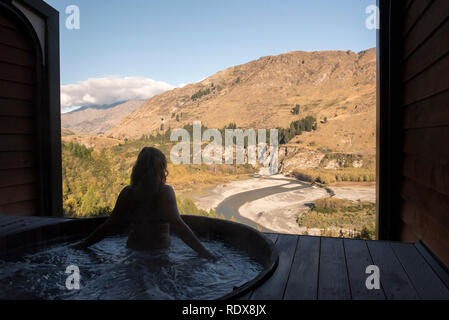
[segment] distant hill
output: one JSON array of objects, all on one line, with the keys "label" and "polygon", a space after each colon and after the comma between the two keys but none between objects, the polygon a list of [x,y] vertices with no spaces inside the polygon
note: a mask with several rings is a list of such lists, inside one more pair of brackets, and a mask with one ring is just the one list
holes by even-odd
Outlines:
[{"label": "distant hill", "polygon": [[[165,130],[179,128],[196,120],[201,120],[208,128],[222,128],[233,121],[241,128],[272,128],[279,127],[288,128],[291,122],[312,115],[318,119],[318,130],[310,133],[305,133],[290,142],[305,149],[352,153],[375,154],[376,110],[376,48],[358,53],[350,51],[291,52],[275,56],[264,57],[257,60],[221,71],[198,83],[168,91],[150,99],[105,133],[106,136],[121,139],[139,138],[144,134],[152,134],[161,129]],[[296,105],[300,105],[299,112],[292,112]]]},{"label": "distant hill", "polygon": [[110,105],[97,106],[83,107],[69,113],[62,114],[61,118],[62,126],[63,128],[86,134],[101,134],[110,129],[119,122],[126,116],[142,105],[144,101],[136,100],[129,100],[131,101],[117,103]]}]

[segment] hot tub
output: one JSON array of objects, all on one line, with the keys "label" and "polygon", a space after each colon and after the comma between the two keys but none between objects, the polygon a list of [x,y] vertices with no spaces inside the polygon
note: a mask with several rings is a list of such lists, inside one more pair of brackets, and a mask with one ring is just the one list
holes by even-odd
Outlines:
[{"label": "hot tub", "polygon": [[[225,292],[221,289],[219,296],[213,296],[213,299],[233,299],[241,297],[251,290],[258,286],[271,276],[277,266],[278,256],[271,241],[263,234],[247,226],[229,221],[196,216],[189,216],[183,215],[184,220],[207,246],[224,252],[223,255],[232,255],[240,257],[241,261],[232,262],[227,256],[223,256],[222,262],[219,258],[218,266],[224,263],[237,273],[232,275],[233,285]],[[26,277],[28,273],[34,276],[30,284],[42,281],[40,277],[36,277],[40,271],[39,267],[33,270],[33,260],[39,260],[39,266],[50,264],[53,259],[49,254],[39,256],[39,252],[53,251],[56,256],[64,255],[70,250],[64,245],[83,238],[104,222],[106,218],[79,219],[64,219],[60,222],[48,224],[0,237],[0,246],[2,250],[0,257],[0,265],[6,278],[1,281],[5,286],[14,286],[14,278],[8,278],[7,274],[17,274],[18,279]],[[114,261],[115,265],[109,263],[102,253],[115,248],[124,248],[124,234],[119,234],[104,241],[103,247],[98,248],[101,254],[96,253],[96,259],[100,261],[98,274],[91,276],[98,282],[101,276],[107,273],[105,284],[110,282],[117,266],[121,266],[120,261]],[[206,273],[216,267],[210,263],[205,267],[208,262],[197,263],[198,259],[190,253],[191,258],[186,260],[206,269],[197,271]],[[134,299],[128,294],[130,290],[122,290],[129,295],[122,295],[118,292],[113,293],[109,287],[105,300],[109,297],[113,299]],[[251,268],[242,264],[251,262],[258,266],[251,272],[246,270]],[[128,268],[125,273],[117,271],[117,277],[122,278],[130,273]],[[166,272],[177,273],[176,267],[170,267],[168,263]],[[25,295],[18,297],[24,299],[35,298]],[[52,299],[65,299],[56,294]],[[136,283],[145,283],[143,276]],[[152,260],[145,257],[149,265],[153,264]],[[164,296],[159,295],[154,299],[164,299]],[[116,258],[121,256],[122,252],[116,252]],[[121,279],[125,283],[129,283],[130,279]],[[100,270],[104,267],[109,267],[105,272]],[[90,298],[82,295],[81,300]],[[102,296],[95,296],[96,299],[102,299]],[[44,256],[48,261],[41,261]],[[136,275],[141,272],[131,272]],[[15,266],[18,270],[12,270]]]}]

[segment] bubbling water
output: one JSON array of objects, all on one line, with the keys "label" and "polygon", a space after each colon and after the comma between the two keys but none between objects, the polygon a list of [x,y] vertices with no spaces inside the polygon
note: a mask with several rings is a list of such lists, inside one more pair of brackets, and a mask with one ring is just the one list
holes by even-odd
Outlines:
[{"label": "bubbling water", "polygon": [[[201,258],[177,237],[172,237],[172,244],[170,248],[159,252],[140,252],[126,248],[126,237],[112,237],[104,240],[87,251],[77,251],[69,248],[70,243],[58,244],[37,252],[29,253],[17,258],[11,257],[0,261],[0,299],[39,299],[82,300],[99,299],[103,300],[118,299],[185,300],[198,299],[215,299],[233,291],[234,287],[241,285],[257,276],[263,269],[262,265],[253,260],[245,253],[216,240],[205,240],[201,243],[218,257],[218,261],[214,263]],[[66,286],[67,279],[71,274],[66,274],[66,268],[71,265],[78,266],[80,273],[80,290],[69,290]]]}]

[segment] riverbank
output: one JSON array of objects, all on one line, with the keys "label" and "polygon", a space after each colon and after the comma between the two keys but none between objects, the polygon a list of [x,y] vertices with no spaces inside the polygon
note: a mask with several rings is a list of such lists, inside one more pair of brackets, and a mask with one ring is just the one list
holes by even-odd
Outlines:
[{"label": "riverbank", "polygon": [[303,232],[296,221],[298,216],[307,211],[315,200],[333,195],[337,198],[375,202],[375,185],[362,183],[352,184],[338,184],[324,188],[292,178],[281,175],[273,176],[254,176],[248,180],[236,181],[210,188],[193,197],[194,202],[199,208],[204,210],[215,209],[218,216],[222,215],[227,219],[232,219],[238,222],[247,224],[265,231],[271,231],[290,234],[299,234]]}]

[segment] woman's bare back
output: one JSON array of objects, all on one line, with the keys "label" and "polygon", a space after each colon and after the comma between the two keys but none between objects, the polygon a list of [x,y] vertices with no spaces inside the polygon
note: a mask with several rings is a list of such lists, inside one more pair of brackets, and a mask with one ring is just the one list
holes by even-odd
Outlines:
[{"label": "woman's bare back", "polygon": [[133,197],[135,202],[129,214],[129,218],[131,226],[131,231],[128,238],[127,246],[131,248],[142,250],[164,249],[170,247],[170,226],[169,219],[167,215],[167,208],[164,207],[164,193],[170,190],[168,185],[163,185],[157,193],[146,199],[137,199]]}]

